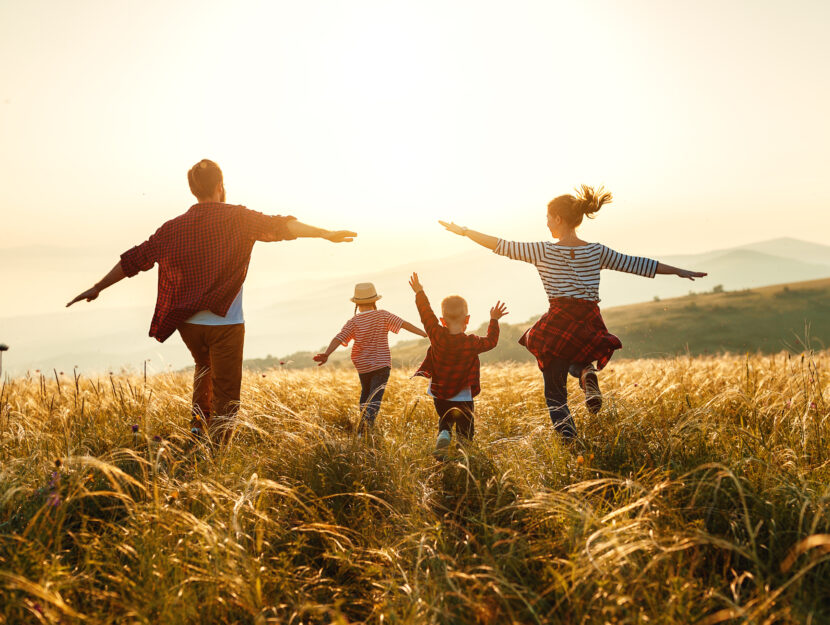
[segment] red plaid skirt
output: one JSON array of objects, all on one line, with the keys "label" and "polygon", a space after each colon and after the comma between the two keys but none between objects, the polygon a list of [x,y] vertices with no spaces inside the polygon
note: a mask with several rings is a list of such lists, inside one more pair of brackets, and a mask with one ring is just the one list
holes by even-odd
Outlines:
[{"label": "red plaid skirt", "polygon": [[602,369],[609,361],[614,351],[621,348],[622,344],[618,337],[608,332],[596,302],[572,298],[551,298],[549,309],[519,340],[536,358],[541,370],[555,358],[559,358],[575,364],[583,364],[596,361],[598,369]]}]

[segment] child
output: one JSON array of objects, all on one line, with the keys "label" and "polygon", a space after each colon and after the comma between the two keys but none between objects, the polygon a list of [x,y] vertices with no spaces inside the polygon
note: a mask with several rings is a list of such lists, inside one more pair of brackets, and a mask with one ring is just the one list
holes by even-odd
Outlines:
[{"label": "child", "polygon": [[498,254],[536,265],[550,303],[550,310],[518,341],[534,355],[543,374],[546,401],[553,426],[568,440],[576,437],[576,429],[568,407],[566,383],[569,370],[580,379],[580,385],[586,393],[586,402],[591,413],[598,413],[602,400],[593,361],[600,370],[606,365],[615,350],[622,347],[620,340],[608,332],[597,305],[600,270],[611,269],[653,278],[657,274],[672,274],[692,280],[708,274],[676,268],[647,258],[623,255],[599,243],[587,243],[575,234],[585,215],[590,218],[604,205],[611,202],[612,194],[583,185],[576,195],[559,195],[547,205],[547,227],[556,242],[510,242],[446,222],[439,222],[449,231],[466,237]]},{"label": "child", "polygon": [[332,340],[325,352],[316,355],[313,359],[322,366],[339,345],[347,346],[350,341],[354,340],[351,356],[352,361],[358,372],[361,385],[360,406],[362,417],[360,430],[372,427],[381,404],[385,388],[391,369],[391,356],[388,341],[388,332],[398,333],[401,328],[423,337],[427,336],[424,331],[385,310],[378,310],[376,303],[382,296],[378,295],[373,283],[360,283],[355,286],[355,293],[351,300],[355,305],[355,314]]},{"label": "child", "polygon": [[449,296],[442,301],[442,316],[439,322],[434,313],[419,281],[417,273],[413,273],[410,279],[410,285],[416,294],[416,304],[423,324],[430,340],[430,346],[425,359],[416,374],[431,378],[428,394],[432,396],[439,419],[439,434],[435,451],[439,456],[450,443],[452,426],[456,425],[456,433],[459,439],[471,440],[474,435],[474,397],[480,393],[480,365],[478,354],[491,350],[496,346],[499,336],[499,319],[508,313],[504,304],[498,301],[490,311],[490,321],[486,338],[465,333],[469,320],[466,300],[457,295]]}]

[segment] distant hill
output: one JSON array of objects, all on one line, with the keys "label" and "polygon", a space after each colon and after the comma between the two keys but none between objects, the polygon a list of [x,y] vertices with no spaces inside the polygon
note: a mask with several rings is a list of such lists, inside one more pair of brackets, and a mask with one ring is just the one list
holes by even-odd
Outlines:
[{"label": "distant hill", "polygon": [[[693,355],[727,352],[758,352],[771,353],[787,350],[797,353],[810,348],[818,350],[830,347],[830,278],[754,289],[700,294],[607,309],[603,315],[609,330],[620,337],[625,348],[616,355],[623,358],[663,357],[686,353]],[[516,342],[531,322],[520,324],[501,324],[501,339],[497,348],[482,355],[482,362],[515,361],[532,361],[530,354]],[[395,366],[411,367],[422,359],[429,344],[426,340],[400,342],[391,349]],[[299,352],[286,357],[248,360],[246,366],[253,369],[263,369],[278,366],[300,368],[314,365],[311,352]],[[349,366],[348,351],[342,349],[335,353],[328,366]]]}]

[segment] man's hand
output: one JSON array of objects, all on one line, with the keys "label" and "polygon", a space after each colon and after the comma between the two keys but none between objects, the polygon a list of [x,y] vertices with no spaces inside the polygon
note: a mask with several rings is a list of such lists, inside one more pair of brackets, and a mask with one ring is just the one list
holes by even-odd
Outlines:
[{"label": "man's hand", "polygon": [[497,320],[508,314],[509,314],[504,303],[497,301],[496,305],[490,310],[490,319]]},{"label": "man's hand", "polygon": [[328,231],[324,234],[322,238],[334,243],[347,242],[352,242],[357,233],[355,232],[344,230],[338,231]]},{"label": "man's hand", "polygon": [[90,302],[94,300],[99,296],[100,292],[98,288],[94,286],[80,294],[68,303],[65,305],[68,307],[79,301],[84,300]]},{"label": "man's hand", "polygon": [[446,222],[439,219],[439,223],[443,226],[449,231],[453,233],[461,236],[465,236],[467,228],[459,226],[453,222]]},{"label": "man's hand", "polygon": [[704,272],[699,272],[688,270],[682,269],[678,269],[677,274],[679,277],[688,279],[693,281],[696,278],[701,278],[707,276],[708,274]]},{"label": "man's hand", "polygon": [[318,366],[321,366],[327,362],[329,355],[325,353],[320,353],[312,357],[314,361],[319,363]]},{"label": "man's hand", "polygon": [[418,274],[414,273],[410,276],[409,284],[412,289],[416,294],[419,292],[423,292],[423,287],[419,281]]}]

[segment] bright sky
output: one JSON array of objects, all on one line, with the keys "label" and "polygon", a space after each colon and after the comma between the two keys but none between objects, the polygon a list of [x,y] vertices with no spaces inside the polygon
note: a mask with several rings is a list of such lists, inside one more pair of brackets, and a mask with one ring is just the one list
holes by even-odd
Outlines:
[{"label": "bright sky", "polygon": [[693,252],[781,236],[821,240],[830,229],[827,147],[830,143],[830,1],[782,0],[521,2],[375,1],[236,2],[56,1],[19,0],[0,3],[0,177],[2,181],[2,247],[36,245],[103,247],[113,257],[192,204],[185,171],[203,156],[217,161],[225,172],[228,199],[265,212],[291,213],[312,224],[360,231],[360,242],[346,251],[325,251],[321,259],[337,269],[405,264],[408,259],[469,251],[472,244],[442,232],[435,219],[450,219],[495,235],[543,239],[545,203],[581,183],[604,183],[618,199],[582,230],[584,236],[632,253]]}]

